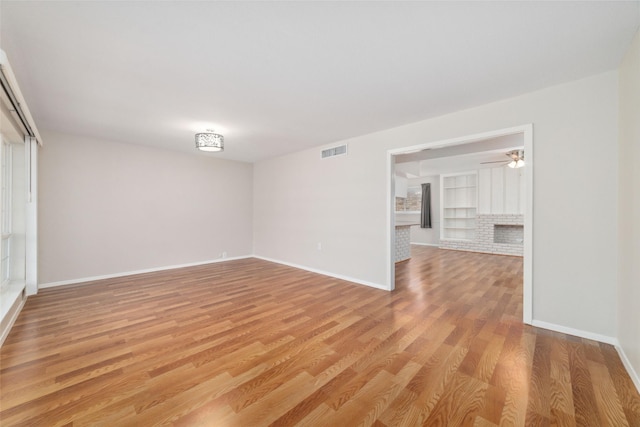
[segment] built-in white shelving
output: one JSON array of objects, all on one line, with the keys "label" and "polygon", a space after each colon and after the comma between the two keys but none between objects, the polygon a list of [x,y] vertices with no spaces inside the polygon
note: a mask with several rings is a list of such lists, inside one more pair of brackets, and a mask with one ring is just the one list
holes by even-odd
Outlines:
[{"label": "built-in white shelving", "polygon": [[443,220],[441,222],[441,239],[473,240],[475,236],[476,224],[478,191],[477,190],[477,171],[463,173],[442,175],[441,184],[441,215]]}]

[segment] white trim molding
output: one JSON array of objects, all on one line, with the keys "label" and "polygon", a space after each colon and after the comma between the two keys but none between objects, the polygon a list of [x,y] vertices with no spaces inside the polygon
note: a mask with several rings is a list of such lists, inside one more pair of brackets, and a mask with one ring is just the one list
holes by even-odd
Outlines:
[{"label": "white trim molding", "polygon": [[[2,292],[3,294],[0,302],[1,312],[0,320],[2,324],[2,330],[0,330],[0,346],[2,346],[4,342],[16,321],[20,313],[26,302],[27,298],[25,294],[23,294],[24,287],[24,283],[11,283]],[[4,317],[10,314],[10,317]]]},{"label": "white trim molding", "polygon": [[523,323],[532,325],[533,319],[533,194],[533,123],[528,124],[459,137],[420,144],[412,146],[393,149],[387,151],[387,253],[387,271],[388,289],[392,291],[395,287],[395,239],[395,155],[411,152],[445,147],[455,145],[472,143],[508,135],[522,134],[527,164],[525,171],[526,193],[526,201],[524,213],[523,276]]},{"label": "white trim molding", "polygon": [[38,150],[39,146],[35,138],[27,136],[25,138],[25,168],[26,174],[27,192],[25,214],[25,235],[26,241],[25,264],[26,295],[32,295],[37,294],[38,286]]},{"label": "white trim molding", "polygon": [[75,279],[45,283],[39,285],[39,289],[49,288],[61,286],[77,284],[81,283],[128,276],[147,273],[183,268],[230,261],[254,257],[251,255],[245,255],[236,257],[224,258],[184,264],[159,267],[125,272]]},{"label": "white trim molding", "polygon": [[[26,119],[26,124],[30,129],[37,141],[40,145],[44,144],[25,100],[9,62],[8,58],[5,52],[0,49],[0,72],[8,87],[5,88],[5,91],[9,91],[8,96],[13,96],[18,104],[20,112],[24,115],[24,119]],[[25,129],[26,131],[27,134],[29,129]]]},{"label": "white trim molding", "polygon": [[636,372],[627,356],[622,347],[618,343],[615,347],[625,368],[627,372],[631,378],[638,392],[640,393],[640,375]]},{"label": "white trim molding", "polygon": [[295,268],[303,270],[346,281],[361,285],[364,285],[370,287],[387,291],[389,290],[383,285],[357,279],[351,277],[333,273],[300,265],[292,263],[282,261],[262,256],[254,255],[253,258],[260,259],[266,261],[284,265]]},{"label": "white trim molding", "polygon": [[533,320],[532,326],[579,337],[596,341],[616,346],[618,345],[618,340],[614,337],[598,334],[592,332],[576,329],[555,324],[538,320]]},{"label": "white trim molding", "polygon": [[134,275],[182,268],[224,262],[249,258],[253,258],[284,265],[295,268],[354,283],[378,289],[389,290],[382,285],[371,282],[361,280],[346,276],[291,263],[265,257],[254,255],[242,256],[220,259],[191,263],[138,270],[112,274],[87,277],[69,280],[45,283],[38,285],[40,289],[77,284]]},{"label": "white trim molding", "polygon": [[626,370],[639,393],[640,393],[640,377],[633,367],[631,363],[620,344],[617,338],[576,329],[559,325],[537,320],[533,320],[532,326],[541,328],[578,337],[600,342],[614,346]]},{"label": "white trim molding", "polygon": [[7,326],[1,331],[0,340],[0,347],[3,345],[5,340],[9,334],[18,317],[26,302],[27,298],[24,298],[16,309],[12,314],[11,318],[8,319],[6,324]]}]

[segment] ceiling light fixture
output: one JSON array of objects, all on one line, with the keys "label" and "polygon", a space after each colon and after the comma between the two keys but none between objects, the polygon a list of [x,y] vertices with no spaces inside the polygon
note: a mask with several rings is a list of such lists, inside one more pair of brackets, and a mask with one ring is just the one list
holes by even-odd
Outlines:
[{"label": "ceiling light fixture", "polygon": [[222,135],[214,133],[214,131],[207,129],[207,131],[202,133],[197,133],[195,136],[195,140],[196,148],[202,151],[211,152],[216,152],[224,150],[224,139]]},{"label": "ceiling light fixture", "polygon": [[512,159],[512,161],[507,164],[508,167],[513,168],[520,168],[524,166],[525,166],[524,157],[524,151],[522,150],[516,150],[506,154],[509,155]]},{"label": "ceiling light fixture", "polygon": [[511,158],[511,160],[499,161],[495,161],[481,162],[481,164],[502,163],[511,168],[520,168],[525,166],[524,155],[524,150],[514,150],[504,154]]},{"label": "ceiling light fixture", "polygon": [[524,160],[522,160],[521,158],[516,160],[515,159],[510,162],[507,166],[511,168],[519,168],[524,166],[525,165]]}]

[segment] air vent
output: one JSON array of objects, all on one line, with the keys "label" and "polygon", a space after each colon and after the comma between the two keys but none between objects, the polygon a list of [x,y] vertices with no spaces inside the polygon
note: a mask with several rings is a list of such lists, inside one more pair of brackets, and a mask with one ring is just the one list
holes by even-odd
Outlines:
[{"label": "air vent", "polygon": [[339,146],[323,150],[322,153],[322,159],[326,158],[340,155],[344,155],[347,154],[347,145],[343,145]]}]

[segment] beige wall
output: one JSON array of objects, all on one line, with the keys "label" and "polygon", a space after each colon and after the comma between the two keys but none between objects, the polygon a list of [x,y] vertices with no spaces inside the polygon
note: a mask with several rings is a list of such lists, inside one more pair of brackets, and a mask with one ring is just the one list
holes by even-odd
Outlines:
[{"label": "beige wall", "polygon": [[620,105],[619,188],[619,243],[620,261],[618,298],[619,302],[618,325],[618,339],[635,372],[636,386],[640,389],[640,311],[640,172],[638,168],[640,164],[640,32],[638,32],[631,47],[621,65],[619,73]]},{"label": "beige wall", "polygon": [[[349,144],[348,156],[320,160],[321,147],[257,163],[254,167],[254,250],[257,255],[332,273],[387,287],[387,150],[533,123],[534,127],[534,159],[527,158],[534,171],[533,319],[610,338],[616,335],[617,226],[618,108],[618,72],[612,71],[592,77],[448,115],[339,142]],[[322,251],[316,248],[321,241]]]},{"label": "beige wall", "polygon": [[40,151],[39,178],[39,284],[46,285],[52,283],[219,259],[224,250],[229,258],[252,254],[252,164],[221,160],[206,155],[188,154],[48,132],[44,136],[46,144]]}]

